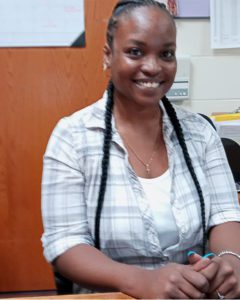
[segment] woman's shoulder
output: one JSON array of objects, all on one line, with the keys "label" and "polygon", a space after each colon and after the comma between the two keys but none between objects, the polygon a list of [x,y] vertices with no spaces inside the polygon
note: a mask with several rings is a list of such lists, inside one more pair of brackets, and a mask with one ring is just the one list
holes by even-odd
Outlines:
[{"label": "woman's shoulder", "polygon": [[187,109],[176,104],[172,104],[176,112],[179,119],[180,120],[187,120],[195,122],[197,121],[201,123],[202,118],[199,115],[199,113],[194,112]]},{"label": "woman's shoulder", "polygon": [[211,118],[204,114],[200,113],[193,112],[179,106],[175,104],[176,105],[173,105],[176,112],[179,120],[182,124],[186,124],[189,126],[197,127],[199,131],[200,128],[209,128],[214,131],[215,131],[214,125],[211,119]]},{"label": "woman's shoulder", "polygon": [[64,118],[66,118],[73,123],[74,123],[78,124],[83,123],[87,125],[91,125],[93,123],[94,125],[94,121],[101,120],[103,119],[105,110],[105,103],[106,101],[104,97],[100,99],[99,99],[95,102],[77,111],[66,117]]},{"label": "woman's shoulder", "polygon": [[189,137],[191,139],[195,141],[200,141],[207,144],[211,141],[217,142],[220,138],[213,124],[210,119],[206,116],[199,113],[192,112],[187,110],[187,109],[177,106],[179,105],[174,105],[175,110],[183,131],[185,137]]},{"label": "woman's shoulder", "polygon": [[64,117],[59,120],[56,126],[58,128],[66,129],[67,128],[76,131],[86,130],[88,128],[100,127],[104,126],[104,122],[105,102],[106,102],[104,97],[95,102],[75,112],[70,115]]},{"label": "woman's shoulder", "polygon": [[60,119],[55,126],[50,136],[47,147],[46,152],[47,154],[56,152],[55,149],[58,149],[59,153],[61,148],[64,152],[67,149],[73,149],[77,150],[86,148],[88,146],[86,142],[88,136],[90,140],[94,140],[92,136],[96,136],[96,130],[88,130],[94,128],[98,128],[103,124],[104,127],[104,119],[101,114],[104,114],[104,99],[101,99],[96,102],[82,109]]}]

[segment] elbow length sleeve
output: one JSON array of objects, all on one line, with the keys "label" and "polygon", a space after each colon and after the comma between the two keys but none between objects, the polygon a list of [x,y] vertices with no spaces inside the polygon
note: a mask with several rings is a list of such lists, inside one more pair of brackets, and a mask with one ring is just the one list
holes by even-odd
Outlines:
[{"label": "elbow length sleeve", "polygon": [[210,185],[211,207],[210,221],[209,225],[210,227],[229,221],[240,221],[240,209],[238,201],[237,196],[236,188],[231,170],[228,163],[227,159],[221,140],[215,132],[211,136],[208,144],[207,151],[207,157],[206,162],[207,170],[207,174]]},{"label": "elbow length sleeve", "polygon": [[71,128],[66,119],[62,119],[55,128],[50,138],[44,157],[42,183],[42,213],[44,232],[42,236],[42,242],[44,250],[44,255],[47,261],[51,262],[60,255],[75,245],[83,243],[91,245],[93,244],[92,238],[88,227],[86,202],[84,198],[84,178],[81,155],[78,154],[74,146],[74,142],[71,131]]}]

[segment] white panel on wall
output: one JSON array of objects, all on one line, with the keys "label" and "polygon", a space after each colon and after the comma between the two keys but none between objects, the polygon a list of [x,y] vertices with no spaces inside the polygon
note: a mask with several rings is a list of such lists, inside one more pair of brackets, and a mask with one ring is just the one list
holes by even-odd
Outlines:
[{"label": "white panel on wall", "polygon": [[233,55],[240,55],[240,49],[211,49],[210,27],[210,23],[209,19],[176,19],[177,33],[177,51],[178,55],[204,56]]},{"label": "white panel on wall", "polygon": [[224,99],[226,100],[220,100],[214,99],[218,101],[214,101],[208,100],[186,101],[182,102],[181,106],[187,109],[188,110],[198,113],[203,113],[207,115],[211,115],[212,112],[233,112],[240,104],[240,98],[236,100]]},{"label": "white panel on wall", "polygon": [[190,94],[190,98],[176,103],[191,111],[204,113],[209,115],[213,112],[220,111],[218,112],[231,111],[240,106],[240,49],[211,49],[210,30],[210,19],[176,19],[177,31],[177,56],[182,56],[189,55],[191,59]]},{"label": "white panel on wall", "polygon": [[240,56],[224,56],[222,57],[198,57],[192,58],[192,75],[191,84],[192,82],[191,91],[191,100],[193,101],[197,99],[210,99],[214,100],[225,99],[240,99],[240,82],[239,78],[240,62]]},{"label": "white panel on wall", "polygon": [[204,19],[188,20],[180,19],[176,20],[177,30],[177,55],[189,55],[193,56],[206,55],[212,55],[212,50],[210,47],[210,24],[209,19]]}]

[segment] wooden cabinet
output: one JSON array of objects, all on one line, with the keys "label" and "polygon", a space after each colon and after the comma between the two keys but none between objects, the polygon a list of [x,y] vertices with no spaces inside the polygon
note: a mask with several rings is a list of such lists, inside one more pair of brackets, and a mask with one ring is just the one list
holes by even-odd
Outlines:
[{"label": "wooden cabinet", "polygon": [[86,48],[22,48],[16,49],[0,48],[0,114],[0,219],[0,292],[54,289],[54,284],[51,269],[43,257],[40,239],[42,232],[42,228],[40,208],[40,191],[42,167],[42,157],[50,134],[57,121],[63,116],[71,113],[91,103],[101,96],[107,82],[107,78],[102,69],[102,58],[105,35],[106,21],[111,12],[116,0],[86,0],[85,4],[86,20]]}]

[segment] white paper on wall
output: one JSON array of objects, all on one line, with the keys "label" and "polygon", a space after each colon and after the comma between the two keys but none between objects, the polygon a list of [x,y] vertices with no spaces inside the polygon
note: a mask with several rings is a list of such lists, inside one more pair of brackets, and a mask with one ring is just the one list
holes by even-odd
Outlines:
[{"label": "white paper on wall", "polygon": [[0,0],[0,47],[23,47],[72,46],[85,46],[84,10],[84,0],[4,0]]},{"label": "white paper on wall", "polygon": [[212,48],[239,48],[240,46],[240,0],[210,0],[210,9],[211,31],[211,44]]}]

